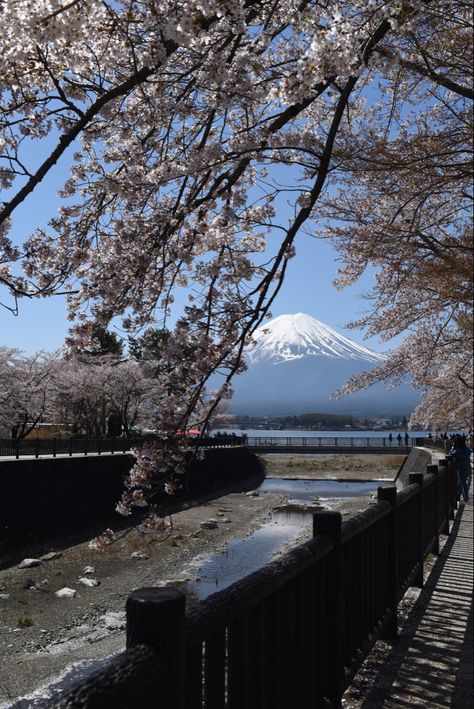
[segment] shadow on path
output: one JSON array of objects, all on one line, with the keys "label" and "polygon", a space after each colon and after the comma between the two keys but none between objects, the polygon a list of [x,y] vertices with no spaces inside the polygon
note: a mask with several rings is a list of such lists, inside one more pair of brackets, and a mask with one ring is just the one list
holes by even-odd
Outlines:
[{"label": "shadow on path", "polygon": [[406,707],[420,706],[432,709],[469,709],[473,707],[473,625],[472,602],[473,578],[473,554],[472,503],[460,507],[440,555],[433,565],[418,596],[401,629],[399,643],[394,646],[388,646],[383,658],[374,668],[374,659],[368,658],[368,669],[362,668],[362,678],[355,678],[354,685],[359,687],[359,700],[355,704],[350,700],[354,696],[350,689],[343,703],[348,707],[359,707],[363,709],[402,709]]}]

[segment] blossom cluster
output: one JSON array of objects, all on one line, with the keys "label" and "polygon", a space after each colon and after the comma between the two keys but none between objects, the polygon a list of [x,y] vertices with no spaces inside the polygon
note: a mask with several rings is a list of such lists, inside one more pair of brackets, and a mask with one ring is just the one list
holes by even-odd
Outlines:
[{"label": "blossom cluster", "polygon": [[[243,368],[243,350],[276,298],[299,240],[321,235],[333,237],[343,261],[339,286],[354,283],[368,266],[377,270],[372,309],[362,323],[369,333],[389,337],[423,326],[434,341],[439,330],[428,317],[434,313],[458,342],[463,342],[470,306],[466,298],[472,254],[469,247],[466,184],[472,90],[467,73],[472,63],[471,6],[463,0],[380,0],[320,3],[316,0],[179,0],[17,0],[0,4],[0,18],[5,29],[0,38],[0,179],[7,196],[0,209],[0,285],[11,295],[13,311],[21,297],[66,292],[71,322],[70,348],[87,348],[97,329],[119,317],[126,332],[135,335],[152,327],[166,328],[171,315],[178,320],[160,353],[159,376],[152,395],[156,429],[165,431],[185,430],[193,417],[205,423],[230,391],[231,378]],[[9,241],[10,220],[29,205],[29,198],[58,162],[70,168],[59,194],[60,209],[17,248]],[[123,505],[142,504],[148,473],[144,462],[139,462]],[[222,373],[222,387],[209,397],[205,390],[212,372]],[[188,301],[180,313],[174,312],[176,294],[185,289]],[[445,371],[443,360],[433,357],[432,382]],[[163,468],[160,451],[153,452],[155,471]],[[448,264],[458,276],[443,285]],[[407,367],[416,382],[430,383]],[[331,222],[323,233],[322,218]]]}]

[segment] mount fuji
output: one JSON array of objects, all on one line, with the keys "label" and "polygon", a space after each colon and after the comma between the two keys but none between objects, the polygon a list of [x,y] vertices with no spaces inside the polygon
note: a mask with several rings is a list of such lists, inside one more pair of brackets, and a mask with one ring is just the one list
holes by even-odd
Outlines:
[{"label": "mount fuji", "polygon": [[331,395],[353,375],[373,368],[384,361],[384,356],[373,351],[338,333],[332,328],[304,313],[296,313],[277,317],[254,332],[252,344],[247,348],[245,357],[248,369],[233,379],[234,395],[230,401],[231,413],[243,415],[294,415],[313,412],[328,413],[337,413],[360,416],[408,415],[420,401],[420,393],[405,384],[389,390],[383,383],[375,385],[366,390],[332,400]]}]

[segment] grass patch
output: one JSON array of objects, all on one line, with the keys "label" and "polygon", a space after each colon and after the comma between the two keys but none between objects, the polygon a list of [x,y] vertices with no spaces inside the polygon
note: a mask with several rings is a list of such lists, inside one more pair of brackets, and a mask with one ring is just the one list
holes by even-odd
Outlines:
[{"label": "grass patch", "polygon": [[31,627],[34,623],[34,622],[32,618],[29,614],[25,613],[24,614],[18,617],[17,620],[17,627],[22,628]]}]

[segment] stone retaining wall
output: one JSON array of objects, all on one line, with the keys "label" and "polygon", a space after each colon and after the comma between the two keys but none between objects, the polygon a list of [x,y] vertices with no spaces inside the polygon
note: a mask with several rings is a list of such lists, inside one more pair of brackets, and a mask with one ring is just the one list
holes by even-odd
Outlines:
[{"label": "stone retaining wall", "polygon": [[[9,461],[0,461],[0,564],[3,557],[19,547],[41,545],[52,539],[56,540],[71,535],[83,534],[110,526],[114,528],[124,524],[124,518],[114,511],[123,489],[123,479],[128,473],[134,461],[132,455],[116,455],[82,457],[37,459]],[[263,467],[257,458],[245,448],[207,449],[204,460],[193,462],[187,477],[184,494],[181,499],[195,499],[234,486],[243,486],[264,477]]]}]

